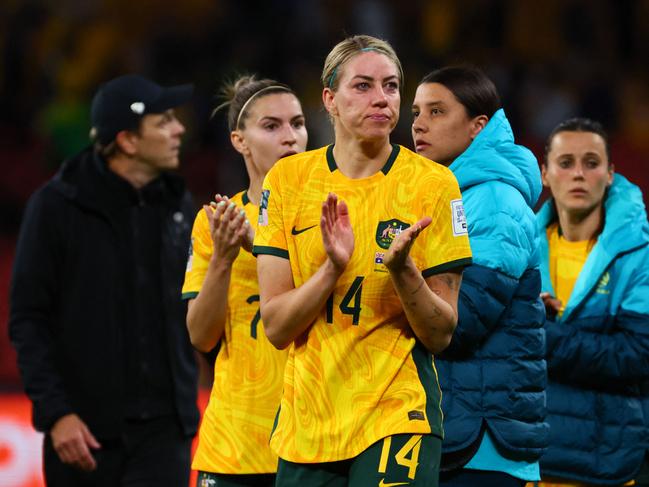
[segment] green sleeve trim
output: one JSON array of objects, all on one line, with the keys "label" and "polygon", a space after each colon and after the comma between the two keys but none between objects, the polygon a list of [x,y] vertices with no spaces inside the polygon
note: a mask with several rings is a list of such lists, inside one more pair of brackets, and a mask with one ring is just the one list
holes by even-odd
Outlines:
[{"label": "green sleeve trim", "polygon": [[272,255],[287,259],[289,259],[289,254],[287,250],[281,249],[276,247],[266,246],[253,246],[252,253],[255,257],[261,254],[268,255]]},{"label": "green sleeve trim", "polygon": [[463,258],[452,261],[436,266],[426,269],[422,271],[422,276],[425,278],[438,274],[442,273],[447,272],[453,269],[466,267],[472,264],[472,257]]},{"label": "green sleeve trim", "polygon": [[181,298],[183,300],[187,300],[195,298],[199,293],[197,292],[184,292],[186,293],[182,293]]}]

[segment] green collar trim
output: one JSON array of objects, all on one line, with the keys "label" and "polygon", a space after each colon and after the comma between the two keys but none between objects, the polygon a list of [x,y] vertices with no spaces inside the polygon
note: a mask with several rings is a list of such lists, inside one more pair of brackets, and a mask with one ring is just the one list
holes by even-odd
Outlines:
[{"label": "green collar trim", "polygon": [[[400,152],[400,146],[396,144],[392,144],[392,150],[390,155],[381,170],[384,175],[388,174]],[[338,167],[334,157],[333,152],[334,144],[332,144],[327,147],[326,156],[328,168],[332,172],[336,171]]]}]

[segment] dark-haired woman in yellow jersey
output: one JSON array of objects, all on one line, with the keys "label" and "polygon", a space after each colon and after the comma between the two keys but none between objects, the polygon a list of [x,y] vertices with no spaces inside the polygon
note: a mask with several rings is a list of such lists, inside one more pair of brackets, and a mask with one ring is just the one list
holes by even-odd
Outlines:
[{"label": "dark-haired woman in yellow jersey", "polygon": [[542,487],[578,487],[602,485],[647,485],[647,449],[649,445],[649,279],[649,223],[642,193],[638,187],[614,171],[608,137],[601,124],[588,118],[573,118],[560,123],[548,137],[542,175],[544,185],[550,189],[551,195],[537,214],[537,222],[541,235],[540,247],[543,300],[546,306],[546,358],[548,369],[547,402],[547,421],[550,426],[549,447],[540,460]]},{"label": "dark-haired woman in yellow jersey", "polygon": [[271,80],[257,80],[252,77],[243,77],[226,90],[228,118],[232,144],[243,157],[250,180],[249,188],[228,199],[217,195],[216,201],[198,213],[192,233],[192,244],[182,296],[189,300],[187,322],[191,340],[197,349],[206,352],[211,350],[220,342],[220,348],[216,359],[213,390],[200,428],[198,449],[193,460],[192,468],[199,471],[197,486],[273,486],[277,459],[268,446],[268,439],[281,395],[286,353],[276,350],[268,341],[259,322],[259,297],[255,260],[250,252],[257,216],[263,178],[278,158],[305,151],[307,136],[301,105],[295,94],[286,86]]},{"label": "dark-haired woman in yellow jersey", "polygon": [[269,172],[263,185],[258,228],[253,249],[258,258],[261,310],[265,330],[271,342],[280,349],[289,348],[282,402],[270,443],[280,457],[276,485],[338,485],[343,486],[436,485],[442,433],[439,389],[432,354],[447,347],[457,321],[457,300],[462,268],[472,261],[460,193],[454,175],[446,168],[390,142],[390,135],[398,120],[403,70],[390,44],[368,36],[356,36],[340,42],[328,55],[323,72],[323,102],[335,128],[335,145],[282,159]]}]

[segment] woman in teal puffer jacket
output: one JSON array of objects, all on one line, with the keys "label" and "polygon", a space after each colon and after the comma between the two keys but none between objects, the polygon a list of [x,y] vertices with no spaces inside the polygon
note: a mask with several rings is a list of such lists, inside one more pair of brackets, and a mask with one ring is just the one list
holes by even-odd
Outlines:
[{"label": "woman in teal puffer jacket", "polygon": [[583,482],[592,485],[620,485],[636,476],[642,465],[647,446],[649,417],[647,386],[649,382],[649,225],[642,195],[638,187],[613,172],[606,135],[600,124],[587,119],[573,119],[560,124],[549,137],[546,160],[542,168],[543,181],[553,194],[537,215],[541,244],[543,298],[548,312],[546,326],[548,374],[548,421],[550,425],[550,447],[541,460],[542,478],[552,477],[552,482]]},{"label": "woman in teal puffer jacket", "polygon": [[435,361],[443,394],[444,428],[441,487],[477,486],[484,487],[514,487],[539,478],[539,458],[547,445],[548,427],[544,421],[546,374],[544,355],[544,309],[539,296],[541,281],[539,270],[538,235],[533,208],[541,192],[541,179],[537,160],[526,147],[515,144],[512,130],[503,110],[495,86],[481,71],[472,67],[459,66],[440,69],[426,76],[418,86],[414,102],[412,133],[417,152],[450,168],[458,180],[462,193],[474,263],[464,270],[458,304],[458,323],[450,345]]}]

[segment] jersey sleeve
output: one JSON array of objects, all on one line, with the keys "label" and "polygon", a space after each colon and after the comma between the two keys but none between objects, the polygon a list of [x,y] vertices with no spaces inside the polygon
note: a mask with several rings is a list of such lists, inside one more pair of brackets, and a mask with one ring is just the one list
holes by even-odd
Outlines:
[{"label": "jersey sleeve", "polygon": [[182,299],[191,299],[197,296],[202,286],[213,251],[212,241],[209,229],[209,224],[205,210],[201,210],[197,215],[193,226],[184,282],[182,290]]},{"label": "jersey sleeve", "polygon": [[283,209],[282,192],[279,177],[278,165],[270,170],[265,179],[262,188],[262,192],[259,209],[259,216],[257,230],[255,236],[253,248],[253,255],[257,256],[261,254],[273,255],[287,259],[289,258],[288,248],[285,230]]},{"label": "jersey sleeve", "polygon": [[432,219],[431,225],[420,234],[424,239],[424,252],[422,268],[422,276],[427,277],[446,272],[454,268],[463,267],[472,264],[472,255],[469,241],[467,224],[461,195],[457,181],[450,171],[438,184],[439,191],[427,191],[423,198],[425,215],[429,215]]}]

